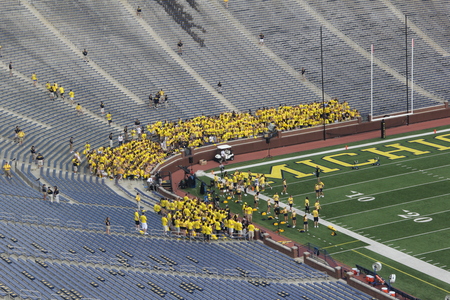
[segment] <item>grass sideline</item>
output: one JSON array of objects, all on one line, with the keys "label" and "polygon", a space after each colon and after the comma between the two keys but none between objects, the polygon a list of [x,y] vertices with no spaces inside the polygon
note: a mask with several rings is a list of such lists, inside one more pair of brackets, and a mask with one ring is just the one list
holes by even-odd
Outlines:
[{"label": "grass sideline", "polygon": [[[322,217],[336,224],[377,240],[392,240],[393,246],[399,249],[407,247],[412,251],[411,256],[431,248],[431,253],[425,254],[425,260],[431,259],[441,265],[450,265],[449,254],[450,250],[442,246],[448,238],[448,232],[445,227],[445,216],[450,206],[439,200],[443,197],[448,198],[447,191],[449,173],[446,166],[450,161],[446,157],[449,151],[433,149],[428,145],[410,141],[418,138],[392,142],[392,138],[405,137],[418,133],[429,132],[433,130],[423,130],[417,132],[398,135],[390,137],[383,144],[399,143],[405,147],[413,147],[418,153],[397,153],[405,158],[390,160],[386,158],[381,159],[382,167],[361,166],[359,170],[352,170],[348,167],[337,166],[329,161],[320,160],[320,164],[326,168],[339,170],[323,174],[322,179],[326,184],[325,197],[320,199],[322,203]],[[312,243],[328,250],[334,258],[350,266],[359,264],[369,268],[375,259],[387,264],[380,274],[386,278],[390,275],[385,270],[397,274],[398,279],[394,286],[422,299],[443,299],[446,294],[450,294],[450,285],[363,248],[366,244],[351,237],[341,234],[330,236],[330,231],[322,226],[317,229],[310,227],[309,233],[298,233],[297,228],[302,226],[299,221],[295,229],[287,229],[281,234],[287,239],[301,244]],[[288,180],[288,191],[293,194],[297,208],[302,209],[304,196],[309,196],[313,204],[315,199],[313,190],[315,176],[307,176],[297,178],[288,172],[280,171]],[[287,158],[302,154],[316,153],[325,150],[342,148],[342,152],[357,152],[360,163],[374,158],[374,153],[357,150],[345,150],[344,145],[279,156],[273,159]],[[419,224],[409,217],[390,220],[387,214],[396,215],[408,215],[404,210],[420,214],[420,218],[433,218],[433,221]],[[278,230],[273,224],[257,212],[254,216],[254,222],[270,230]],[[357,202],[347,197],[353,189],[367,197],[375,197],[376,201]],[[298,165],[291,161],[279,163],[289,168],[306,174],[311,171],[311,166]],[[281,179],[270,178],[275,189],[266,191],[267,196],[272,196],[275,191],[281,192]],[[271,165],[251,168],[252,172],[271,174]],[[436,141],[433,135],[421,138],[426,142],[449,146],[444,140]],[[242,214],[240,205],[230,201],[229,205],[234,213]],[[341,156],[339,160],[350,165],[353,161],[354,156]],[[260,160],[230,165],[230,167],[243,166],[264,161]],[[348,146],[363,144],[381,139],[374,139],[348,144]],[[267,210],[265,202],[261,200],[259,212]],[[314,163],[323,157],[309,157]],[[252,205],[252,197],[248,196],[245,200]],[[368,225],[367,220],[372,218],[377,221]],[[282,195],[281,201],[286,202],[287,196]],[[440,129],[449,127],[439,127],[437,137]],[[384,147],[376,144],[376,148]],[[197,191],[189,191],[195,195]],[[397,225],[401,227],[394,230]]]}]

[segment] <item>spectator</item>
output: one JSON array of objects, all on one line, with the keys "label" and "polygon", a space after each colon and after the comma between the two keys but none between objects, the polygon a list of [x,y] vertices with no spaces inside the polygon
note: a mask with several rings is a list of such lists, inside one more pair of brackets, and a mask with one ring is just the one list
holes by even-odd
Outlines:
[{"label": "spectator", "polygon": [[75,157],[72,159],[73,171],[76,174],[78,171],[78,166],[80,165],[80,161]]},{"label": "spectator", "polygon": [[106,116],[109,126],[111,127],[112,121],[112,116],[110,112],[108,112]]},{"label": "spectator", "polygon": [[82,106],[78,103],[76,107],[77,116],[79,116],[83,114]]},{"label": "spectator", "polygon": [[11,165],[7,162],[5,162],[4,166],[3,164],[3,169],[7,178],[12,178],[11,171]]},{"label": "spectator", "polygon": [[138,6],[137,9],[136,13],[137,17],[141,17],[142,8],[141,10],[140,6]]},{"label": "spectator", "polygon": [[73,137],[70,137],[69,141],[70,153],[73,153],[73,146],[74,140],[73,142]]},{"label": "spectator", "polygon": [[182,55],[183,48],[183,44],[181,40],[180,39],[177,45],[178,50],[178,54],[181,55]]},{"label": "spectator", "polygon": [[9,71],[11,77],[13,74],[13,69],[12,62],[10,62],[9,65]]},{"label": "spectator", "polygon": [[111,132],[108,137],[109,138],[109,142],[110,148],[113,148],[113,136],[112,132]]},{"label": "spectator", "polygon": [[36,159],[38,163],[38,168],[42,168],[44,164],[44,157],[40,154],[42,153],[38,153],[37,157],[36,158]]},{"label": "spectator", "polygon": [[123,138],[122,134],[119,134],[118,139],[118,144],[120,147],[123,143],[124,138]]},{"label": "spectator", "polygon": [[145,216],[145,212],[143,211],[140,217],[140,221],[141,229],[142,229],[144,234],[146,235],[148,234],[147,231],[147,217]]},{"label": "spectator", "polygon": [[84,57],[84,61],[87,62],[89,62],[88,53],[86,49],[84,49],[82,53]]},{"label": "spectator", "polygon": [[69,94],[70,104],[73,105],[74,105],[74,93],[70,88]]},{"label": "spectator", "polygon": [[33,80],[33,85],[36,86],[37,85],[37,81],[38,81],[37,77],[35,73],[32,73],[31,78],[32,82]]},{"label": "spectator", "polygon": [[43,200],[45,201],[47,197],[47,188],[45,184],[43,184],[41,190],[41,191],[43,195]]},{"label": "spectator", "polygon": [[25,134],[22,130],[20,130],[17,135],[18,137],[18,142],[21,146],[22,145],[24,140]]},{"label": "spectator", "polygon": [[264,45],[264,34],[260,33],[259,36],[259,43],[260,45]]},{"label": "spectator", "polygon": [[139,211],[137,208],[134,214],[134,218],[136,229],[136,231],[139,231],[140,223],[140,218]]},{"label": "spectator", "polygon": [[104,106],[103,101],[101,101],[100,106],[100,112],[102,116],[105,114],[105,109],[104,111],[105,105]]},{"label": "spectator", "polygon": [[54,186],[53,195],[53,201],[57,203],[60,203],[59,194],[60,193],[58,188],[56,187],[58,186]]},{"label": "spectator", "polygon": [[141,202],[141,198],[139,193],[138,192],[135,198],[137,205],[137,209],[140,210],[141,203],[139,202]]},{"label": "spectator", "polygon": [[60,86],[59,89],[59,94],[63,100],[65,99],[64,95],[65,91],[63,86]]},{"label": "spectator", "polygon": [[108,217],[106,217],[105,222],[106,230],[106,234],[110,235],[108,234],[110,234],[110,229],[111,225],[110,218]]},{"label": "spectator", "polygon": [[34,145],[33,147],[32,145],[30,150],[32,162],[36,162],[36,151]]},{"label": "spectator", "polygon": [[217,85],[217,88],[218,92],[222,94],[222,85],[220,81],[219,81]]}]

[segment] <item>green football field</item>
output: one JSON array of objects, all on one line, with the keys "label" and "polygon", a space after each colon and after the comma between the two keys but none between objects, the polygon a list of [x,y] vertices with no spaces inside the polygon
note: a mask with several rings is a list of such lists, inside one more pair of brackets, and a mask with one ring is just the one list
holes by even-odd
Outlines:
[{"label": "green football field", "polygon": [[[350,144],[347,149],[344,145],[289,154],[268,160],[263,160],[240,163],[226,166],[230,173],[236,168],[242,172],[264,173],[273,189],[267,187],[261,194],[271,198],[275,192],[282,192],[282,178],[286,178],[288,185],[288,194],[294,196],[294,206],[303,211],[305,197],[309,197],[312,207],[316,199],[314,189],[317,178],[313,173],[317,165],[321,170],[320,179],[325,184],[324,193],[325,197],[319,199],[321,205],[320,218],[325,220],[447,271],[450,271],[450,132],[448,128],[438,128],[436,135],[430,130],[390,137],[385,140],[376,139]],[[385,278],[394,272],[397,276],[397,281],[394,286],[423,299],[443,299],[450,291],[450,285],[373,251],[366,249],[368,244],[349,235],[339,233],[335,236],[330,235],[331,231],[324,226],[314,229],[311,223],[308,233],[299,233],[298,228],[303,226],[299,221],[296,229],[283,226],[283,235],[286,239],[304,244],[311,243],[327,250],[335,260],[341,261],[350,266],[357,264],[370,268],[372,262],[379,261],[385,265],[379,274]],[[260,213],[266,210],[266,201],[260,200],[259,210],[254,215],[254,222],[274,231],[278,229],[273,223]],[[241,205],[230,201],[229,206],[238,214],[241,209]],[[253,196],[249,195],[242,200],[253,205]],[[280,201],[287,203],[288,195],[281,195]],[[379,158],[380,166],[372,165]]]}]

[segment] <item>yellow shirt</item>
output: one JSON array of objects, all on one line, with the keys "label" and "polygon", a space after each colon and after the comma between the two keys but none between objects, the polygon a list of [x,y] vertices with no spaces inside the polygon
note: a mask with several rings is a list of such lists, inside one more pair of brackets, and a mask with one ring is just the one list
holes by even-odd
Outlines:
[{"label": "yellow shirt", "polygon": [[140,218],[140,222],[142,223],[146,223],[147,221],[147,217],[145,215],[141,215]]},{"label": "yellow shirt", "polygon": [[253,224],[249,224],[251,225],[248,225],[248,231],[251,232],[255,231],[255,226]]},{"label": "yellow shirt", "polygon": [[313,210],[312,215],[313,213],[313,217],[318,217],[319,216],[319,212],[317,210]]},{"label": "yellow shirt", "polygon": [[69,97],[72,98],[74,98],[74,92],[72,91],[69,92]]},{"label": "yellow shirt", "polygon": [[9,171],[11,169],[11,165],[8,163],[6,163],[3,167],[3,168],[5,171]]},{"label": "yellow shirt", "polygon": [[140,195],[136,195],[136,198],[135,198],[138,203],[139,201],[140,203],[141,199]]},{"label": "yellow shirt", "polygon": [[139,221],[140,219],[139,213],[137,212],[135,212],[134,215],[134,219],[135,221]]}]

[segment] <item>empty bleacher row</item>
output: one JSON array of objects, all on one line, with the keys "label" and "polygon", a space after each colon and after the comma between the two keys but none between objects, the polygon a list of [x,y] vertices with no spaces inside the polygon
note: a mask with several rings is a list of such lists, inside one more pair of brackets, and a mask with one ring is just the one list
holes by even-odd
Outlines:
[{"label": "empty bleacher row", "polygon": [[[284,297],[294,299],[326,299],[341,300],[353,299],[358,300],[371,299],[370,297],[340,282],[325,282],[289,284],[285,283],[268,282],[260,279],[244,280],[220,278],[196,277],[183,275],[167,274],[110,268],[103,268],[99,266],[87,266],[55,262],[45,262],[45,267],[32,259],[12,258],[9,264],[0,259],[0,264],[11,276],[0,275],[2,286],[6,286],[19,294],[21,290],[34,290],[33,294],[43,296],[47,299],[81,299],[79,298],[110,299],[114,297],[118,299],[156,299],[160,298],[173,299],[273,299]],[[23,294],[32,294],[30,291]]]}]

